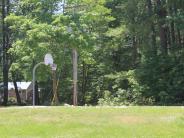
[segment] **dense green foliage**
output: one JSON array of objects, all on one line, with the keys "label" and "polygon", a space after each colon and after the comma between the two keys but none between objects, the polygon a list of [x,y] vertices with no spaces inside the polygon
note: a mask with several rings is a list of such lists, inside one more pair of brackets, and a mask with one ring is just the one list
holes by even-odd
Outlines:
[{"label": "dense green foliage", "polygon": [[[78,73],[78,97],[79,105],[89,104],[93,105],[98,104],[118,105],[141,104],[183,104],[184,96],[184,65],[183,61],[184,57],[184,1],[182,0],[120,0],[66,0],[64,6],[61,0],[12,0],[10,3],[10,10],[5,19],[6,26],[8,27],[9,46],[6,50],[9,58],[7,62],[9,65],[8,71],[15,75],[9,75],[9,82],[13,79],[22,81],[31,80],[32,69],[35,64],[43,60],[44,55],[49,52],[54,56],[54,60],[58,67],[57,71],[59,99],[61,103],[72,103],[72,71],[71,52],[73,48],[76,48],[79,54]],[[52,96],[51,91],[51,75],[49,67],[41,66],[37,73],[37,77],[40,87],[44,88],[44,95],[42,98],[42,104],[47,103],[51,100]],[[0,40],[3,44],[3,39],[0,34]],[[1,21],[0,26],[3,26]]]},{"label": "dense green foliage", "polygon": [[[158,0],[154,1],[149,0],[145,1],[139,0],[124,0],[120,1],[116,0],[117,1],[109,1],[106,6],[112,9],[112,15],[117,19],[109,24],[111,29],[107,36],[110,36],[108,43],[108,48],[105,50],[112,53],[111,59],[106,62],[111,61],[112,68],[111,72],[113,72],[109,78],[113,82],[111,86],[108,85],[108,91],[110,87],[111,96],[113,94],[115,98],[122,99],[123,104],[128,98],[129,103],[135,103],[150,104],[182,104],[184,99],[183,83],[184,81],[183,72],[184,66],[183,62],[184,30],[184,7],[184,3],[182,0],[170,1],[162,1]],[[132,72],[130,76],[123,77],[127,74],[129,74]],[[123,95],[119,96],[120,90]],[[132,79],[135,83],[132,83]]]}]

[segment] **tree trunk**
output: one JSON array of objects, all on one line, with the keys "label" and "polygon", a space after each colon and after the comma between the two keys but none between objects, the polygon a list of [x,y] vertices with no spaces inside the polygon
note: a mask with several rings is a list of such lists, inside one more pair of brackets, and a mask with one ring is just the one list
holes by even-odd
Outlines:
[{"label": "tree trunk", "polygon": [[[157,51],[156,40],[156,34],[154,22],[153,22],[151,18],[150,22],[150,26],[151,34],[150,32],[151,38],[151,42],[152,48],[151,49],[154,55],[157,55]],[[147,0],[148,9],[148,13],[149,17],[153,17],[153,8],[152,1],[151,0]]]},{"label": "tree trunk", "polygon": [[172,44],[173,46],[175,43],[175,28],[174,21],[172,21],[171,24],[171,32]]},{"label": "tree trunk", "polygon": [[168,27],[168,29],[167,32],[168,30],[167,34],[168,46],[167,45],[168,49],[168,53],[169,51],[172,46],[172,38],[170,29]]},{"label": "tree trunk", "polygon": [[157,0],[157,6],[158,10],[157,12],[159,20],[158,26],[159,25],[160,41],[162,52],[165,56],[168,52],[167,37],[167,27],[165,21],[167,13],[167,12],[162,3],[160,0]]},{"label": "tree trunk", "polygon": [[78,98],[77,97],[78,93],[77,88],[77,80],[78,82],[77,73],[78,71],[77,70],[78,66],[77,68],[77,61],[78,57],[77,50],[75,49],[73,49],[72,52],[73,67],[73,104],[75,107],[78,103],[77,100]]},{"label": "tree trunk", "polygon": [[180,30],[178,29],[177,28],[178,39],[178,43],[179,47],[182,47],[182,43],[181,40],[182,42]]},{"label": "tree trunk", "polygon": [[8,39],[7,35],[8,31],[7,33],[7,27],[4,20],[5,20],[6,16],[6,15],[8,11],[6,11],[6,7],[5,0],[2,0],[2,33],[3,41],[2,39],[3,43],[2,41],[3,49],[3,82],[4,86],[3,91],[4,95],[3,100],[3,105],[7,105],[8,99],[8,67],[7,52],[7,47],[9,42],[6,40],[8,40],[7,37]]},{"label": "tree trunk", "polygon": [[21,105],[22,104],[20,95],[18,90],[17,83],[13,78],[13,82],[15,90],[17,101],[18,105]]},{"label": "tree trunk", "polygon": [[137,62],[138,50],[137,52],[138,48],[137,39],[135,35],[132,39],[134,40],[132,40],[133,42],[133,65],[131,65],[135,68],[137,66]]},{"label": "tree trunk", "polygon": [[[174,21],[171,21],[170,28],[171,26],[171,35],[172,45],[175,45],[176,38],[175,35],[175,25]],[[170,7],[170,13],[172,16],[174,12],[172,7]]]},{"label": "tree trunk", "polygon": [[[175,40],[178,46],[181,47],[182,47],[181,38],[181,34],[179,28],[177,28],[177,22],[175,26],[176,27],[175,31],[176,29],[176,36],[177,36],[176,40]],[[175,2],[173,6],[174,14],[176,17],[178,13],[176,12],[178,12],[177,9],[176,4]]]},{"label": "tree trunk", "polygon": [[13,85],[14,83],[15,92],[17,100],[17,104],[20,105],[22,104],[21,99],[17,85],[16,78],[15,79],[15,75],[12,71],[11,75],[12,73]]}]

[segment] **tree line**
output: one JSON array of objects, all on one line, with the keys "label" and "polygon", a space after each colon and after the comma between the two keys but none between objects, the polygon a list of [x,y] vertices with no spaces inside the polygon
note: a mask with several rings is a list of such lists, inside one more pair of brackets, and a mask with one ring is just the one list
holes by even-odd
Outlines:
[{"label": "tree line", "polygon": [[[47,0],[43,1],[39,0],[2,0],[0,4],[1,6],[0,10],[1,20],[0,25],[1,67],[2,73],[0,78],[3,83],[3,104],[8,105],[8,81],[14,82],[15,90],[18,104],[22,104],[16,83],[18,81],[28,81],[32,80],[32,68],[39,62],[43,60],[44,55],[48,52],[51,52],[58,67],[56,72],[57,80],[57,90],[60,103],[64,103],[73,104],[73,89],[75,85],[77,92],[77,99],[78,105],[83,105],[87,104],[92,105],[128,105],[132,104],[145,105],[152,105],[156,104],[163,105],[177,105],[183,104],[184,96],[184,66],[183,62],[184,56],[184,0],[100,0],[96,1],[92,0]],[[38,69],[37,76],[38,86],[44,88],[43,96],[40,104],[45,104],[52,100],[53,95],[51,83],[52,79],[49,68],[43,66]],[[75,58],[77,51],[78,67],[78,80],[74,81],[72,72],[75,71],[71,68],[74,64]],[[78,85],[74,84],[75,81]]]}]

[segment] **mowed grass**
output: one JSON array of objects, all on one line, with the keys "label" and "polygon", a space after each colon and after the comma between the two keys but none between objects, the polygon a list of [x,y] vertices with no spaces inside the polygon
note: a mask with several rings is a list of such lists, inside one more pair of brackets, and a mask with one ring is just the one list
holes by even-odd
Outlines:
[{"label": "mowed grass", "polygon": [[6,108],[0,108],[0,138],[184,138],[184,107],[129,107],[125,108],[105,107],[44,107],[40,108],[12,107]]}]

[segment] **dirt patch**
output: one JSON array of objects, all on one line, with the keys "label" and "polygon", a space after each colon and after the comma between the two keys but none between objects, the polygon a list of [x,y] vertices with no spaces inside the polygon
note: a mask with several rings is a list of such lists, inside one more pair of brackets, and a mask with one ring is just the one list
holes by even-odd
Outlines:
[{"label": "dirt patch", "polygon": [[60,121],[61,120],[57,117],[46,117],[48,116],[42,117],[37,116],[33,118],[34,121],[44,123],[50,123],[48,122],[52,123],[55,123]]},{"label": "dirt patch", "polygon": [[165,117],[161,117],[160,120],[166,122],[174,122],[177,118],[177,116],[163,116]]},{"label": "dirt patch", "polygon": [[117,117],[119,121],[123,122],[121,123],[130,124],[139,124],[147,122],[146,120],[148,120],[146,118],[139,116],[120,116],[122,117]]},{"label": "dirt patch", "polygon": [[120,116],[116,118],[119,121],[125,124],[138,124],[149,123],[164,122],[172,122],[176,120],[176,116],[165,116],[157,117],[149,116],[151,117],[147,116]]}]

